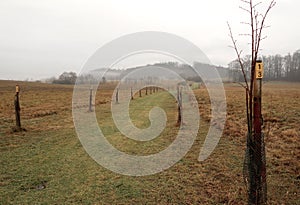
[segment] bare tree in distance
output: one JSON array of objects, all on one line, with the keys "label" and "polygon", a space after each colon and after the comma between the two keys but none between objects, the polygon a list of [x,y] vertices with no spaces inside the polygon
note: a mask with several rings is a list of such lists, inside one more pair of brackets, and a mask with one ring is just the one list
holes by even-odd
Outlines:
[{"label": "bare tree in distance", "polygon": [[[246,69],[241,55],[243,50],[239,50],[236,39],[234,38],[232,30],[228,22],[229,34],[232,42],[232,46],[236,53],[237,57],[244,79],[244,84],[240,84],[245,88],[245,99],[247,123],[247,147],[245,163],[245,167],[247,167],[246,175],[248,175],[247,183],[248,185],[248,204],[265,204],[267,200],[266,181],[266,174],[263,135],[261,131],[262,118],[261,115],[261,108],[256,109],[257,107],[257,98],[256,93],[257,85],[255,69],[258,58],[258,53],[260,49],[260,44],[266,37],[262,35],[263,29],[267,27],[264,23],[269,12],[276,4],[275,0],[270,1],[266,10],[264,13],[258,11],[258,6],[262,3],[260,2],[255,3],[253,0],[241,0],[243,6],[239,7],[246,12],[250,16],[249,22],[241,22],[250,26],[250,34],[241,34],[251,37],[251,62],[250,69]],[[261,79],[259,92],[261,97]],[[259,96],[259,106],[261,106],[261,99]],[[247,78],[247,74],[250,74],[249,79]],[[259,122],[257,119],[259,113]]]}]

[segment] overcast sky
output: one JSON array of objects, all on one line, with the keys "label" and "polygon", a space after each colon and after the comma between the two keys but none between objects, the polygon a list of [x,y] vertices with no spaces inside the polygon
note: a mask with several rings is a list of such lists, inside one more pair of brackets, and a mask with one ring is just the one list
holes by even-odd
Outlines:
[{"label": "overcast sky", "polygon": [[[126,34],[142,31],[160,31],[172,33],[182,37],[194,43],[205,53],[213,64],[225,66],[235,58],[234,51],[228,47],[231,43],[228,34],[227,21],[230,23],[235,34],[248,32],[248,27],[239,23],[247,19],[247,14],[238,7],[243,4],[238,0],[154,0],[148,1],[134,0],[15,0],[0,0],[0,79],[16,79],[20,80],[45,78],[58,75],[65,71],[72,71],[79,72],[90,55],[103,45],[114,39]],[[271,10],[266,23],[271,26],[264,31],[268,37],[261,45],[263,55],[276,54],[286,55],[288,52],[292,53],[300,48],[300,0],[277,0],[277,5]],[[246,37],[237,36],[242,49],[244,49],[246,54],[249,41]],[[268,0],[263,0],[262,9],[267,5]]]}]

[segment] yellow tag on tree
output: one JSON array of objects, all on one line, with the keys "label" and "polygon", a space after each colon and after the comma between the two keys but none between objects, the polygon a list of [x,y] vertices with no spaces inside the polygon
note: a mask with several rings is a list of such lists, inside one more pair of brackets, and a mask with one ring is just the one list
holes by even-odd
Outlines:
[{"label": "yellow tag on tree", "polygon": [[262,79],[263,77],[264,68],[263,67],[263,63],[261,62],[256,62],[255,71],[256,69],[256,78],[258,79]]}]

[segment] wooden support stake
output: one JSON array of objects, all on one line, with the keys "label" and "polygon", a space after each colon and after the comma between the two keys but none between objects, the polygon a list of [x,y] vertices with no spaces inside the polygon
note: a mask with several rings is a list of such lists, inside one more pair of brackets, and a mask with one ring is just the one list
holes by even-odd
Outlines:
[{"label": "wooden support stake", "polygon": [[116,95],[116,102],[118,105],[119,101],[119,96],[118,98],[119,94],[119,88],[117,88]]},{"label": "wooden support stake", "polygon": [[182,125],[182,96],[180,87],[178,84],[177,89],[177,99],[178,111],[177,126]]},{"label": "wooden support stake", "polygon": [[94,111],[92,109],[92,86],[90,89],[89,103],[89,112],[90,112]]},{"label": "wooden support stake", "polygon": [[20,111],[19,95],[20,89],[19,85],[16,85],[16,92],[14,102],[15,110],[16,126],[17,131],[18,131],[22,130],[21,126]]},{"label": "wooden support stake", "polygon": [[250,204],[265,204],[267,200],[266,185],[267,187],[266,180],[266,172],[265,153],[265,149],[263,140],[262,125],[261,97],[262,95],[262,82],[263,72],[262,61],[256,61],[256,72],[254,80],[253,105],[253,128],[252,147],[250,147],[250,158],[251,168],[250,172],[254,175],[250,179],[250,185],[249,200]]}]

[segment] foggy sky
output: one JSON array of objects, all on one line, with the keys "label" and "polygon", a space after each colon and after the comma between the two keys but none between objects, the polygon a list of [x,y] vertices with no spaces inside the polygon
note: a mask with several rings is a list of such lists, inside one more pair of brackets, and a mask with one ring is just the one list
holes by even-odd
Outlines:
[{"label": "foggy sky", "polygon": [[[90,56],[100,47],[114,39],[126,34],[143,31],[159,31],[172,33],[182,37],[194,43],[207,55],[212,64],[225,66],[235,58],[234,51],[228,47],[231,43],[228,34],[227,21],[229,22],[238,40],[238,43],[246,55],[249,50],[249,38],[237,35],[248,33],[249,28],[245,25],[239,23],[248,19],[247,14],[238,7],[243,4],[238,0],[189,0],[185,1],[173,0],[153,0],[149,1],[129,0],[76,0],[0,0],[0,79],[16,79],[20,80],[31,79],[40,79],[58,75],[65,71],[74,71],[79,73],[81,68]],[[292,53],[300,48],[300,11],[300,0],[278,0],[276,5],[271,11],[267,19],[267,25],[272,26],[263,31],[269,37],[261,43],[262,55],[268,55]],[[262,11],[269,1],[263,0]],[[120,64],[118,68],[123,68],[131,64]],[[140,56],[136,62],[142,63]]]}]

